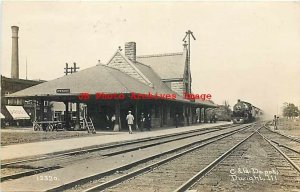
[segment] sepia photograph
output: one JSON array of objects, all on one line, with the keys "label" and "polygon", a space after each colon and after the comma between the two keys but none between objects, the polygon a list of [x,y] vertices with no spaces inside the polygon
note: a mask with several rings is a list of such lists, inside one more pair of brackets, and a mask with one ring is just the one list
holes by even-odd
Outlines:
[{"label": "sepia photograph", "polygon": [[99,0],[79,1],[16,1],[2,0],[0,4],[0,45],[1,99],[0,192],[7,192],[183,192],[300,192],[300,1],[103,1]]}]

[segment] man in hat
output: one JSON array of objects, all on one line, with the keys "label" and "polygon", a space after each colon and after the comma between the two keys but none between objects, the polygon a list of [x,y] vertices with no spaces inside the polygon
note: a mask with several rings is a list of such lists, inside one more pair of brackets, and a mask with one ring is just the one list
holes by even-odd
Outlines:
[{"label": "man in hat", "polygon": [[151,129],[151,115],[149,112],[148,115],[146,117],[146,127],[149,132]]},{"label": "man in hat", "polygon": [[126,118],[128,124],[129,130],[129,134],[132,134],[132,126],[134,121],[134,117],[131,113],[131,111],[128,111],[128,114]]},{"label": "man in hat", "polygon": [[114,129],[116,118],[115,114],[113,114],[111,118],[111,129],[114,130]]},{"label": "man in hat", "polygon": [[141,113],[140,124],[140,130],[143,131],[145,126],[145,120],[144,113]]},{"label": "man in hat", "polygon": [[180,114],[176,113],[175,118],[175,123],[176,129],[178,127],[179,123],[179,115]]},{"label": "man in hat", "polygon": [[278,128],[278,119],[276,115],[274,115],[273,126],[274,124],[274,130],[277,130]]}]

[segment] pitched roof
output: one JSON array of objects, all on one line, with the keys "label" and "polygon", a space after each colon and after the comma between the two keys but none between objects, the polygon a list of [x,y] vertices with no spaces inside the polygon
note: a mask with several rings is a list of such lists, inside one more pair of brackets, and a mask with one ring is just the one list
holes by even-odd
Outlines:
[{"label": "pitched roof", "polygon": [[134,64],[149,80],[153,83],[153,87],[158,90],[164,92],[168,92],[172,91],[165,83],[161,81],[159,76],[158,75],[151,67],[141,63],[137,62],[134,63]]},{"label": "pitched roof", "polygon": [[[106,65],[99,65],[65,76],[33,86],[28,88],[9,95],[9,97],[24,97],[47,96],[53,96],[74,95],[78,95],[83,92],[86,92],[90,94],[94,94],[98,92],[109,93],[128,93],[132,92],[149,94],[147,93],[170,94],[177,94],[168,87],[168,86],[159,79],[157,74],[148,66],[138,63],[134,65],[145,75],[153,82],[153,88],[132,77],[117,69],[110,67]],[[58,89],[70,89],[70,94],[57,94],[56,91]],[[182,101],[193,104],[192,103],[178,95],[176,97],[176,101]],[[207,103],[203,102],[197,103],[199,104],[210,105]]]},{"label": "pitched roof", "polygon": [[70,89],[70,95],[77,95],[83,92],[94,94],[98,92],[109,93],[131,93],[129,92],[144,93],[153,92],[153,89],[141,82],[117,69],[103,65],[98,65],[75,73],[52,80],[29,88],[20,91],[8,96],[12,97],[16,97],[20,96],[24,97],[35,96],[57,95],[56,92],[57,89]]},{"label": "pitched roof", "polygon": [[[176,100],[187,102],[192,104],[189,100],[185,99],[169,88],[162,80],[169,79],[182,79],[186,63],[186,52],[154,55],[140,56],[137,57],[137,62],[133,63],[119,52],[121,51],[116,51],[116,52],[107,65],[99,64],[81,71],[46,82],[20,91],[8,96],[11,97],[23,97],[46,96],[78,95],[81,93],[86,92],[90,94],[96,94],[97,92],[110,93],[131,93],[129,92],[141,93],[176,94]],[[210,106],[214,106],[215,105],[207,101],[197,101],[193,104],[199,104]],[[70,89],[70,93],[60,94],[55,93],[57,89]]]},{"label": "pitched roof", "polygon": [[[186,101],[191,103],[193,103],[179,95],[168,87],[165,83],[161,81],[158,75],[151,67],[141,63],[137,62],[136,61],[135,65],[153,84],[153,88],[159,93],[165,93],[172,94],[176,94],[176,100]],[[213,106],[211,107],[217,106],[209,101],[196,100],[194,103],[195,104],[200,104],[208,106]]]},{"label": "pitched roof", "polygon": [[158,74],[161,79],[166,79],[183,78],[184,70],[185,66],[186,54],[185,52],[182,52],[178,53],[171,53],[163,54],[151,55],[137,56],[137,61],[144,64],[149,66]]},{"label": "pitched roof", "polygon": [[178,97],[183,98],[177,94],[177,93],[172,90],[162,81],[161,80],[159,76],[154,71],[151,67],[138,62],[134,62],[136,63],[134,64],[148,79],[152,82],[153,86],[153,87],[158,93],[175,94],[176,94],[178,99]]},{"label": "pitched roof", "polygon": [[196,104],[200,104],[213,107],[217,107],[217,104],[214,104],[214,102],[210,100],[200,100],[196,99],[195,102]]}]

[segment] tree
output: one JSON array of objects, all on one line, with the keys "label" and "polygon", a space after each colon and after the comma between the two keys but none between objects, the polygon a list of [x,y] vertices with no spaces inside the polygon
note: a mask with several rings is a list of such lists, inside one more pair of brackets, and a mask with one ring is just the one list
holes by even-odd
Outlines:
[{"label": "tree", "polygon": [[288,117],[291,118],[296,117],[300,115],[300,112],[297,106],[296,106],[292,103],[284,103],[283,111],[283,115],[284,117]]},{"label": "tree", "polygon": [[226,99],[223,103],[224,103],[224,107],[225,109],[228,113],[232,113],[231,112],[230,106],[231,107]]}]

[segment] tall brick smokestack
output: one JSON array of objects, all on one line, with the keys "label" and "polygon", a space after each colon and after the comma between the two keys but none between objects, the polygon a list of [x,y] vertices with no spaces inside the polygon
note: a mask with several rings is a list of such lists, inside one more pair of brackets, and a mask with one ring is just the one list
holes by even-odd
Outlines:
[{"label": "tall brick smokestack", "polygon": [[17,26],[13,26],[11,27],[12,31],[12,52],[11,69],[11,78],[19,79],[19,64],[18,47],[18,35],[19,27]]},{"label": "tall brick smokestack", "polygon": [[136,62],[136,43],[134,42],[128,42],[126,43],[125,44],[125,56],[133,62]]}]

